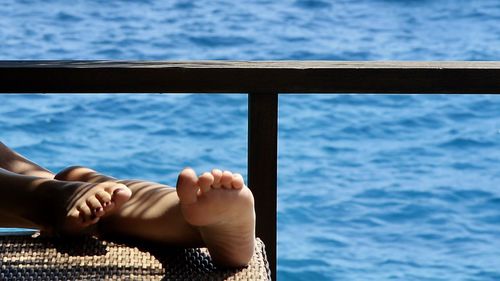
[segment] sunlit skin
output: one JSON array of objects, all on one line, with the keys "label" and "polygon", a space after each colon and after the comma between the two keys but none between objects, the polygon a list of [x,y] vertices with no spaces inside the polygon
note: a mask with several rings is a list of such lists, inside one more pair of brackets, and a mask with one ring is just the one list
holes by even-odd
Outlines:
[{"label": "sunlit skin", "polygon": [[72,182],[55,180],[50,172],[28,161],[18,154],[7,148],[4,144],[0,143],[0,226],[7,227],[19,227],[38,228],[48,233],[59,234],[78,234],[87,231],[91,225],[95,224],[102,218],[119,209],[131,196],[131,190],[124,185],[114,182],[104,182],[95,184],[76,181]]},{"label": "sunlit skin", "polygon": [[[54,183],[63,183],[67,185],[57,191],[62,193],[63,188],[76,189],[79,184],[81,191],[78,198],[98,197],[96,192],[106,191],[102,184],[128,187],[132,194],[128,200],[122,204],[113,204],[113,210],[105,209],[103,214],[97,218],[99,222],[92,220],[90,224],[97,223],[98,229],[97,235],[137,238],[149,241],[153,241],[188,247],[206,246],[215,262],[224,266],[245,266],[253,255],[255,235],[255,220],[253,196],[250,190],[245,184],[241,175],[215,169],[197,176],[191,168],[184,169],[179,175],[176,188],[156,183],[139,180],[119,180],[84,167],[70,167],[55,175],[18,154],[14,156],[17,166],[10,159],[10,169],[21,173],[21,177],[41,178],[32,176],[45,176],[46,184],[39,184],[38,192]],[[34,219],[22,220],[17,216],[13,217],[9,211],[0,209],[0,226],[29,227],[39,227],[39,223],[35,225],[29,223]],[[0,167],[5,169],[7,164],[2,164],[2,156],[0,156]],[[90,219],[96,219],[96,213],[91,211]]]}]

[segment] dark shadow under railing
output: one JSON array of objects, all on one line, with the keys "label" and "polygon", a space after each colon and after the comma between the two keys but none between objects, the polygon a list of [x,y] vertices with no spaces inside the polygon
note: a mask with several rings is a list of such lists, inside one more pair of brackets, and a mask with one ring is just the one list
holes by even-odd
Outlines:
[{"label": "dark shadow under railing", "polygon": [[216,61],[168,62],[156,61],[0,61],[0,93],[210,93],[249,93],[249,123],[248,182],[254,194],[257,219],[257,234],[265,243],[273,279],[276,279],[277,211],[277,161],[278,93],[496,93],[500,93],[500,62],[392,62],[296,61],[267,62],[263,61],[243,62]]}]

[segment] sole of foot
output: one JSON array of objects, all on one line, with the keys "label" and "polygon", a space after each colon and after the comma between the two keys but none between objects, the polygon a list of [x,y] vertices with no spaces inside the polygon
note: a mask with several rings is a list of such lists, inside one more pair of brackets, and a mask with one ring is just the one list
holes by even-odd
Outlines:
[{"label": "sole of foot", "polygon": [[63,206],[66,216],[55,223],[55,227],[47,231],[49,233],[54,232],[58,232],[75,235],[84,233],[86,229],[95,224],[103,217],[108,215],[128,201],[131,196],[131,190],[125,185],[113,182],[106,182],[95,184],[79,182],[69,182],[53,180],[50,185],[54,188],[42,188],[41,191],[47,193],[45,197],[52,196],[52,205],[57,206]]},{"label": "sole of foot", "polygon": [[186,222],[198,228],[202,238],[215,262],[221,265],[234,267],[245,266],[253,255],[255,239],[255,223],[254,200],[252,193],[246,185],[241,175],[215,169],[210,172],[206,172],[198,177],[192,169],[186,168],[179,175],[177,185],[177,193],[180,200],[181,210]]}]

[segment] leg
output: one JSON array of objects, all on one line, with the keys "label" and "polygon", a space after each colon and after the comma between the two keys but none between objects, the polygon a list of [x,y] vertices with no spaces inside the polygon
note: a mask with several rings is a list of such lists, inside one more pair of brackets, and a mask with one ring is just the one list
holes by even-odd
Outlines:
[{"label": "leg", "polygon": [[0,143],[0,167],[8,171],[19,174],[24,175],[45,178],[53,179],[54,175],[53,173],[46,169],[27,159],[14,151],[1,142]]},{"label": "leg", "polygon": [[[53,173],[46,169],[29,160],[11,149],[1,142],[0,143],[0,169],[4,169],[17,174],[37,177],[44,178],[53,179],[54,175]],[[22,225],[27,225],[30,223],[24,222],[19,224],[20,219],[0,213],[0,225],[9,225],[12,227],[25,227]]]},{"label": "leg", "polygon": [[215,170],[210,173],[205,173],[198,178],[192,169],[185,169],[179,176],[177,189],[155,183],[140,181],[117,180],[83,167],[71,167],[59,173],[54,177],[61,180],[98,182],[113,180],[127,185],[132,191],[132,198],[112,215],[102,220],[99,224],[104,234],[111,235],[124,235],[148,240],[192,247],[207,246],[215,262],[227,266],[239,266],[247,264],[253,254],[255,234],[255,216],[253,206],[253,197],[250,190],[245,186],[241,175]]},{"label": "leg", "polygon": [[38,228],[50,232],[58,231],[68,233],[79,233],[89,226],[95,223],[108,212],[112,211],[111,209],[104,211],[105,207],[111,205],[111,201],[118,205],[122,205],[130,196],[130,191],[126,186],[112,182],[107,182],[99,184],[92,184],[80,182],[66,182],[17,174],[0,168],[0,227],[17,227]]},{"label": "leg", "polygon": [[91,169],[79,166],[74,166],[65,169],[57,174],[55,178],[60,180],[69,181],[79,181],[93,183],[99,183],[109,181],[114,181],[118,183],[125,184],[132,192],[132,198],[111,216],[102,220],[99,224],[99,234],[113,238],[122,236],[138,238],[160,242],[164,242],[187,247],[200,247],[204,245],[200,235],[197,229],[189,224],[184,220],[182,215],[178,197],[174,188],[156,183],[138,180],[118,180],[112,177],[101,174]]}]

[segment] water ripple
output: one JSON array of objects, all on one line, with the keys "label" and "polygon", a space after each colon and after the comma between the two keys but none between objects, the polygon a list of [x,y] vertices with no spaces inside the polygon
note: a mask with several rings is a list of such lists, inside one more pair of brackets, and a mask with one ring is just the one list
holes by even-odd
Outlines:
[{"label": "water ripple", "polygon": [[[500,130],[500,98],[489,95],[281,95],[280,99],[278,244],[280,280],[499,280],[500,234],[499,198]],[[498,60],[500,56],[500,4],[495,0],[475,1],[322,0],[196,1],[18,1],[2,1],[0,59],[126,59],[193,60],[204,59],[259,60],[323,59],[340,60]],[[247,102],[245,95],[180,95],[15,95],[2,97],[0,111],[0,139],[34,160],[55,171],[69,165],[83,164],[118,177],[144,178],[174,184],[179,169],[188,165],[201,171],[218,167],[246,172]]]}]

